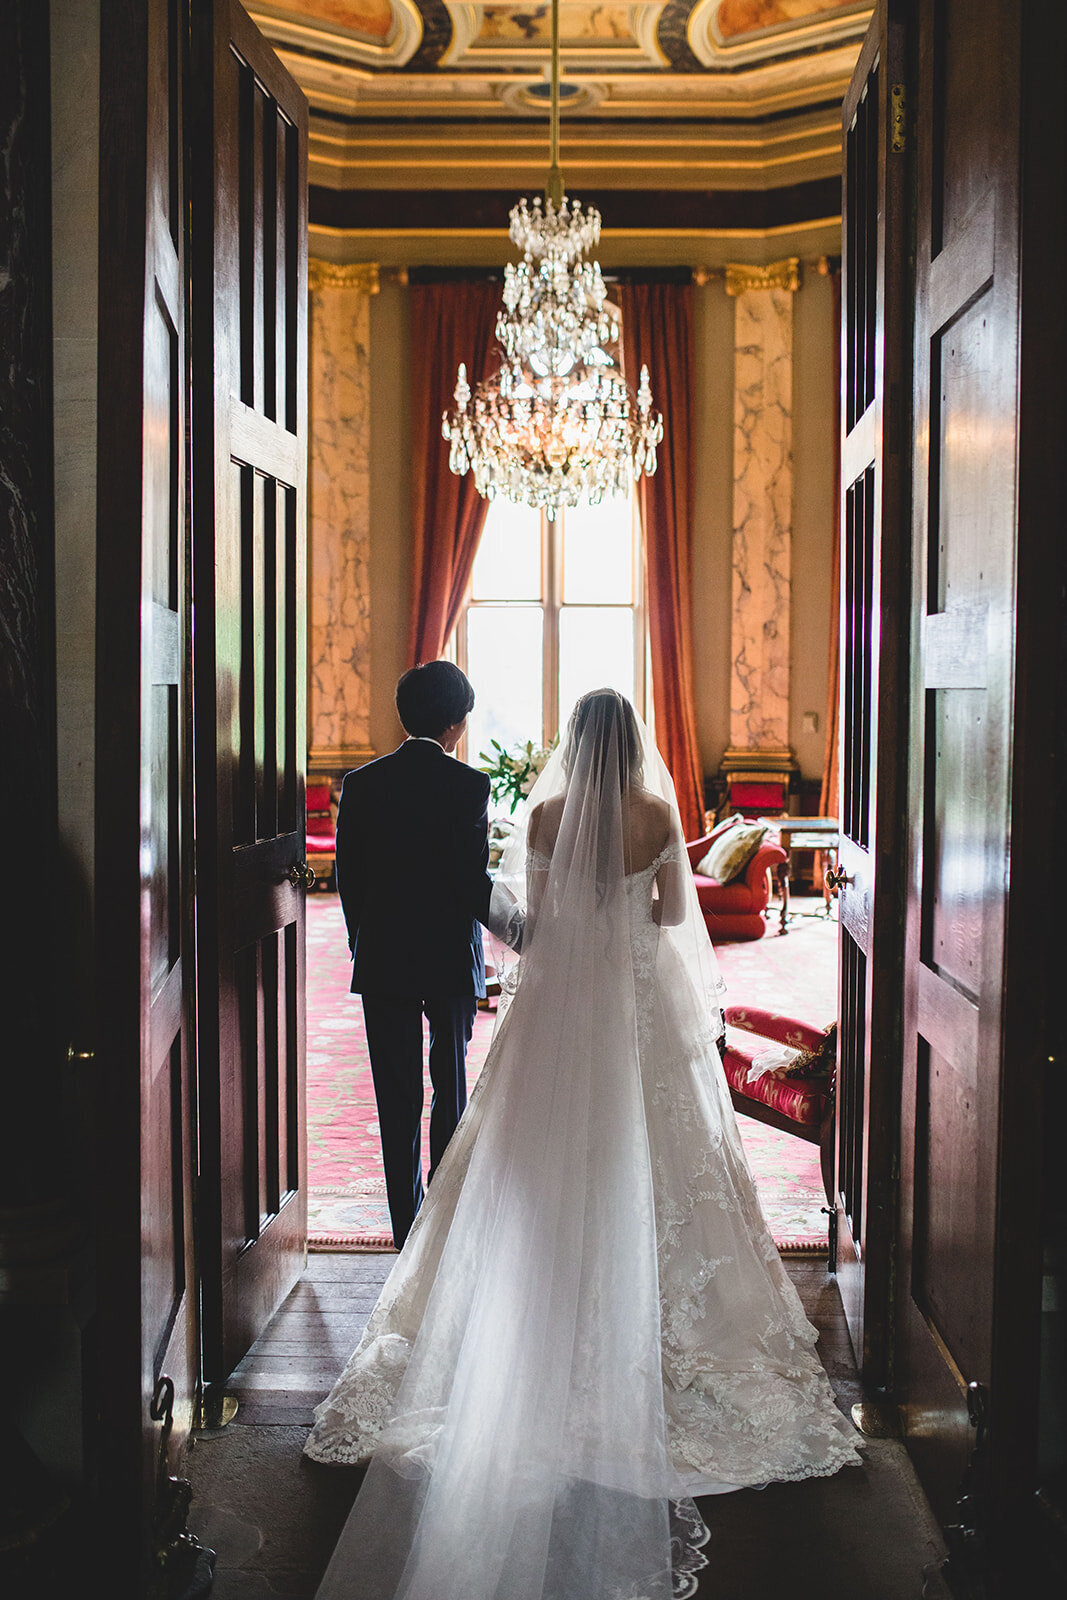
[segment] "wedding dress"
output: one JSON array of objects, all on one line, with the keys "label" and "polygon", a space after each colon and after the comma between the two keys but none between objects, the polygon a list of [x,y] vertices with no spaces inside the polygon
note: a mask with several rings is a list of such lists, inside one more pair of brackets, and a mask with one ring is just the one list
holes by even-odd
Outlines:
[{"label": "wedding dress", "polygon": [[814,1349],[815,1337],[768,1232],[744,1155],[716,1046],[722,984],[693,889],[670,779],[627,701],[607,690],[579,701],[566,739],[540,777],[501,864],[494,891],[501,921],[525,911],[521,956],[506,978],[493,1043],[465,1113],[357,1348],[317,1416],[304,1450],[316,1461],[371,1464],[319,1591],[318,1600],[660,1600],[694,1593],[707,1531],[690,1497],[830,1473],[859,1460],[855,1432],[838,1411]]}]

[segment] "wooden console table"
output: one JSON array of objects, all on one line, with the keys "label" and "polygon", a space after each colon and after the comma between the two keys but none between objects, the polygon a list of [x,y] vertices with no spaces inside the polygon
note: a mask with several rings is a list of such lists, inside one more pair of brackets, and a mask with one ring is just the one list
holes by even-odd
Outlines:
[{"label": "wooden console table", "polygon": [[[801,849],[825,850],[833,855],[835,866],[839,835],[839,821],[833,818],[789,816],[774,820],[773,826],[777,829],[782,849],[786,852],[786,860],[776,868],[781,904],[780,933],[787,932],[789,913],[789,889],[791,852]],[[823,896],[829,913],[830,895],[824,879]]]}]

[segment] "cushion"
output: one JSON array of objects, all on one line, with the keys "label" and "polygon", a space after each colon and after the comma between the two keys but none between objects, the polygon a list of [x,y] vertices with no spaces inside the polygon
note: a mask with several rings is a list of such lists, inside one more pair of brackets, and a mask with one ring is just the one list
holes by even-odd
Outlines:
[{"label": "cushion", "polygon": [[726,884],[741,875],[758,849],[768,830],[767,823],[739,823],[725,831],[721,836],[713,841],[707,853],[696,866],[695,871],[702,876],[714,879],[720,884]]},{"label": "cushion", "polygon": [[751,1043],[736,1041],[732,1038],[723,1058],[723,1067],[729,1086],[746,1098],[766,1105],[799,1124],[814,1126],[821,1124],[828,1102],[828,1090],[824,1081],[786,1080],[768,1072],[749,1082],[748,1075],[754,1056],[766,1048],[766,1041],[753,1038]]},{"label": "cushion", "polygon": [[836,1070],[837,1060],[837,1032],[838,1026],[835,1022],[827,1031],[825,1037],[818,1048],[801,1052],[800,1056],[780,1074],[783,1078],[792,1079],[800,1078],[810,1080],[831,1078]]},{"label": "cushion", "polygon": [[730,802],[734,807],[763,809],[771,807],[782,809],[785,797],[785,783],[736,782],[730,785]]},{"label": "cushion", "polygon": [[727,1024],[740,1031],[738,1037],[743,1038],[745,1034],[755,1035],[788,1047],[795,1057],[802,1052],[814,1053],[824,1046],[828,1030],[836,1025],[832,1019],[822,1026],[756,1006],[731,1004],[724,1013]]},{"label": "cushion", "polygon": [[[334,849],[335,829],[331,807],[331,792],[328,784],[309,784],[306,789],[306,832],[308,836],[308,849]],[[312,837],[316,837],[323,841],[316,845],[311,843]]]}]

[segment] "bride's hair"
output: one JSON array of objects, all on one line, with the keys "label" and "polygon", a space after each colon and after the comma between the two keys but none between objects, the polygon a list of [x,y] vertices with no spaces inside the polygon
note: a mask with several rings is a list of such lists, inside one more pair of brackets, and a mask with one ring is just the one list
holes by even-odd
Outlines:
[{"label": "bride's hair", "polygon": [[598,788],[602,787],[613,742],[620,792],[625,794],[630,787],[640,782],[643,764],[641,738],[636,714],[630,702],[614,688],[591,690],[579,698],[569,720],[563,758],[564,771],[569,775],[583,742],[590,739],[595,741],[591,754]]}]

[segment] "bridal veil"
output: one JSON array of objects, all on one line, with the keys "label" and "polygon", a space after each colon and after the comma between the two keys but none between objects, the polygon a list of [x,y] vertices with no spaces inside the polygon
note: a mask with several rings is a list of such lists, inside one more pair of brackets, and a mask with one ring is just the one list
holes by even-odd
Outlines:
[{"label": "bridal veil", "polygon": [[[355,1504],[319,1592],[319,1600],[657,1600],[693,1593],[703,1529],[669,1459],[662,1368],[656,1214],[640,1059],[640,993],[648,988],[647,962],[668,964],[673,1004],[684,1008],[695,1039],[719,1033],[721,983],[696,901],[669,776],[628,703],[610,690],[580,700],[567,734],[536,784],[501,862],[494,894],[496,925],[525,920],[520,957],[507,977],[491,1054],[467,1111],[477,1135],[457,1134],[431,1186],[407,1248],[415,1257],[452,1161],[466,1163],[451,1224],[425,1264],[425,1304],[414,1341],[395,1355],[404,1372]],[[650,874],[658,933],[652,950],[631,938],[631,887],[641,872]]]}]

